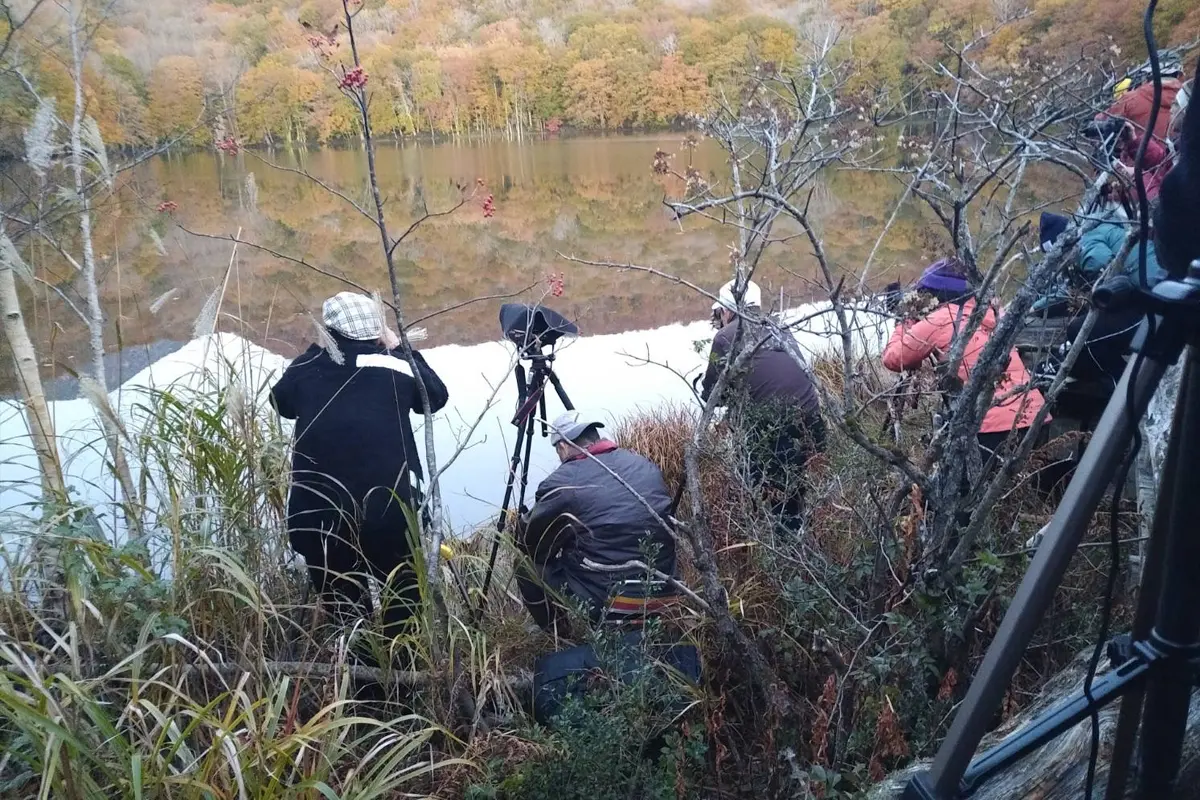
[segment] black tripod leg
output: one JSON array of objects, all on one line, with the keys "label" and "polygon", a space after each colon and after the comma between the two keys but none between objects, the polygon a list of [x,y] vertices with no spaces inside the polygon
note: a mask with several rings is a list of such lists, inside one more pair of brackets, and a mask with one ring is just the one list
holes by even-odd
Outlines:
[{"label": "black tripod leg", "polygon": [[[1047,533],[1012,602],[958,713],[928,773],[917,776],[905,791],[908,798],[953,798],[959,795],[960,783],[984,734],[988,731],[1014,672],[1036,628],[1042,618],[1097,507],[1120,464],[1131,441],[1135,427],[1159,383],[1169,361],[1146,356],[1135,377],[1132,362],[1123,375],[1055,515],[1047,527]],[[1133,409],[1126,409],[1129,384],[1136,377]]]},{"label": "black tripod leg", "polygon": [[[528,424],[526,436],[524,444],[524,453],[519,482],[518,499],[518,509],[524,505],[527,487],[534,428],[532,417]],[[545,425],[544,394],[541,404],[542,404],[542,409],[543,427]]]},{"label": "black tripod leg", "polygon": [[1095,680],[1091,688],[1091,700],[1081,689],[1028,725],[1006,738],[1003,742],[973,761],[962,782],[962,791],[969,793],[975,790],[982,782],[1028,755],[1090,716],[1093,708],[1100,708],[1141,686],[1152,669],[1151,659],[1139,656]]},{"label": "black tripod leg", "polygon": [[[1160,484],[1150,538],[1145,553],[1138,602],[1131,633],[1132,641],[1143,641],[1149,638],[1157,611],[1163,577],[1168,528],[1176,481],[1168,479]],[[1138,685],[1122,697],[1111,757],[1105,796],[1106,800],[1123,800],[1138,729],[1141,721],[1144,697],[1144,685]],[[1163,470],[1165,476],[1178,475],[1178,448],[1168,447]]]},{"label": "black tripod leg", "polygon": [[[529,441],[533,441],[533,416],[527,416],[517,428],[517,439],[512,447],[512,457],[509,463],[509,482],[504,488],[504,501],[500,505],[500,516],[496,523],[496,536],[492,541],[492,552],[487,559],[487,570],[484,574],[484,588],[479,598],[479,604],[475,608],[475,618],[477,622],[484,612],[484,607],[487,603],[487,591],[492,588],[492,576],[496,569],[496,559],[500,552],[500,536],[508,524],[509,512],[512,502],[512,493],[516,487],[517,477],[517,469],[521,467],[521,451],[526,452],[526,466],[523,471],[523,475],[528,475],[529,467]],[[524,498],[524,484],[522,481],[521,493]]]},{"label": "black tripod leg", "polygon": [[1196,490],[1200,464],[1200,354],[1193,344],[1186,351],[1179,395],[1177,399],[1169,449],[1175,452],[1174,472],[1163,476],[1172,483],[1170,508],[1166,532],[1165,565],[1155,624],[1150,639],[1154,645],[1172,656],[1147,679],[1140,754],[1139,798],[1174,798],[1194,679],[1191,659],[1200,647],[1200,582],[1195,577],[1200,558],[1200,535],[1195,531],[1200,514],[1200,491]]},{"label": "black tripod leg", "polygon": [[556,393],[566,410],[574,410],[574,406],[571,402],[562,385],[558,377],[551,368],[547,373],[549,379]]}]

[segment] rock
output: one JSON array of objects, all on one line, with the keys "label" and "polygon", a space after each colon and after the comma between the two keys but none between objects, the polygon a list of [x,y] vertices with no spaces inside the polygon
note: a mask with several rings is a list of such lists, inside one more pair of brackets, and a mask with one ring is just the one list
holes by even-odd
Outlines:
[{"label": "rock", "polygon": [[[1076,800],[1084,796],[1091,740],[1092,724],[1090,719],[1080,723],[1024,759],[986,782],[971,796],[972,800],[1011,800],[1015,798],[1038,798],[1042,800]],[[983,752],[1071,693],[1082,689],[1091,649],[1077,655],[1070,665],[1048,682],[1030,706],[1006,722],[983,742],[979,752]],[[1184,788],[1174,796],[1181,800],[1200,797],[1200,698],[1193,694],[1189,711],[1188,724],[1178,785]],[[1116,731],[1119,703],[1113,703],[1100,712],[1101,744],[1093,797],[1104,797],[1108,775],[1108,760]],[[867,796],[872,800],[899,798],[907,781],[914,773],[926,768],[929,762],[925,761],[893,774],[870,790]]]}]

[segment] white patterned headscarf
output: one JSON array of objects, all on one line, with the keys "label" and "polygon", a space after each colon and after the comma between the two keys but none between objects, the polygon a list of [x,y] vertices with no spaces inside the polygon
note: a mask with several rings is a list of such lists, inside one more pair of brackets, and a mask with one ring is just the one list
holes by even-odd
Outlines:
[{"label": "white patterned headscarf", "polygon": [[342,292],[324,301],[322,320],[326,327],[350,339],[362,341],[379,340],[385,329],[380,303],[366,295],[350,292]]}]

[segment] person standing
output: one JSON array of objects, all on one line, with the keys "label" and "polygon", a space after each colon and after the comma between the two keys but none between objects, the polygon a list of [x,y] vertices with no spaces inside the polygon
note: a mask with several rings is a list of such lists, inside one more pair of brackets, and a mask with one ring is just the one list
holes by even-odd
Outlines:
[{"label": "person standing", "polygon": [[424,383],[431,413],[441,410],[449,399],[444,383],[415,350],[410,361],[398,346],[398,336],[386,327],[380,302],[368,296],[343,291],[323,303],[323,322],[329,341],[311,346],[292,362],[271,390],[271,401],[282,418],[296,420],[287,523],[291,547],[306,560],[312,585],[322,603],[344,624],[372,610],[366,575],[373,575],[384,587],[381,597],[386,635],[393,637],[421,599],[412,565],[409,520],[423,498],[414,483],[424,477],[409,415],[424,413],[425,406],[416,376]]},{"label": "person standing", "polygon": [[814,378],[788,351],[776,333],[770,330],[761,310],[761,289],[753,282],[747,282],[740,315],[732,281],[722,286],[713,308],[719,328],[713,340],[708,367],[703,379],[701,397],[707,402],[727,363],[738,361],[737,349],[754,348],[744,363],[746,367],[733,376],[723,399],[731,412],[731,421],[746,435],[751,482],[768,487],[774,495],[773,510],[785,528],[796,532],[802,524],[805,490],[804,476],[808,462],[825,449],[826,431]]}]

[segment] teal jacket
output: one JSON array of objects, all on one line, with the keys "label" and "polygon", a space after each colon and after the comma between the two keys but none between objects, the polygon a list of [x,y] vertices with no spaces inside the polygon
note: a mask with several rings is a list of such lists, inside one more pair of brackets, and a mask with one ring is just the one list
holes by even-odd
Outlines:
[{"label": "teal jacket", "polygon": [[[1121,250],[1130,226],[1114,222],[1103,222],[1083,235],[1079,242],[1080,257],[1078,266],[1080,274],[1087,284],[1094,283]],[[1048,292],[1033,303],[1030,313],[1036,315],[1069,297],[1069,279],[1063,274]],[[1147,282],[1151,288],[1166,276],[1159,266],[1154,243],[1150,241],[1147,251]],[[1136,284],[1139,278],[1139,247],[1133,247],[1127,255],[1123,267],[1115,276],[1124,275]]]},{"label": "teal jacket", "polygon": [[[1104,222],[1082,236],[1079,243],[1080,253],[1080,271],[1088,282],[1094,282],[1121,251],[1130,227],[1113,222]],[[1151,240],[1147,248],[1147,280],[1150,286],[1157,284],[1163,277],[1157,258],[1154,244]],[[1127,255],[1123,267],[1123,273],[1136,283],[1139,276],[1139,247],[1133,247]]]}]

